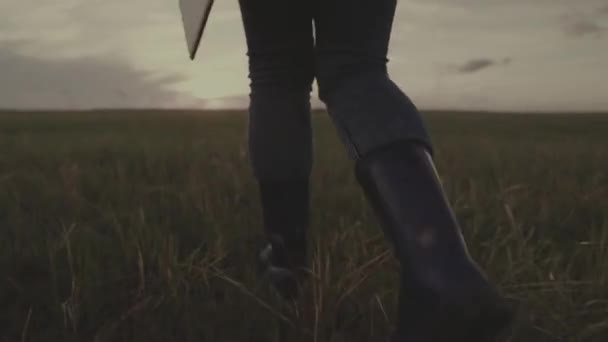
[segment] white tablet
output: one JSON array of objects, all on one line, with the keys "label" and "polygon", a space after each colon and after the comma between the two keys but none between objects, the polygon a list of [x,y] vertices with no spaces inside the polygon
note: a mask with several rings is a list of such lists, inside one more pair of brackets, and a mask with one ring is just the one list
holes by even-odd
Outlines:
[{"label": "white tablet", "polygon": [[197,51],[213,5],[214,0],[179,0],[179,3],[186,40],[191,61],[194,60]]}]

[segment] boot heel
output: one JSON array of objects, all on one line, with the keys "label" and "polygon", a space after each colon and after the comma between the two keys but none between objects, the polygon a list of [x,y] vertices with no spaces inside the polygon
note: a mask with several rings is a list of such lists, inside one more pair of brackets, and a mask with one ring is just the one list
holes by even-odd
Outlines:
[{"label": "boot heel", "polygon": [[258,253],[257,262],[258,275],[267,280],[283,299],[288,300],[294,300],[299,296],[301,284],[304,280],[303,268],[305,264],[304,260],[298,262],[298,265],[288,262],[285,249],[278,238],[275,238]]}]

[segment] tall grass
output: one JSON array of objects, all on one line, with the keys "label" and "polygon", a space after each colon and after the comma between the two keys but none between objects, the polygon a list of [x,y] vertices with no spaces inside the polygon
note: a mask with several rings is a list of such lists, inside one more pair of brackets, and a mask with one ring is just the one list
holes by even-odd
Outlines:
[{"label": "tall grass", "polygon": [[[213,114],[101,112],[97,113],[3,113],[0,120],[0,341],[274,341],[280,333],[293,341],[383,341],[392,328],[397,291],[396,264],[375,219],[353,177],[352,165],[324,113],[315,114],[315,165],[312,176],[313,209],[311,275],[303,297],[296,303],[282,303],[256,274],[253,259],[262,240],[259,202],[248,164],[244,113]],[[436,145],[436,159],[447,193],[462,224],[472,254],[518,310],[517,322],[504,341],[608,341],[608,115],[490,115],[466,113],[428,114],[427,120]]]}]

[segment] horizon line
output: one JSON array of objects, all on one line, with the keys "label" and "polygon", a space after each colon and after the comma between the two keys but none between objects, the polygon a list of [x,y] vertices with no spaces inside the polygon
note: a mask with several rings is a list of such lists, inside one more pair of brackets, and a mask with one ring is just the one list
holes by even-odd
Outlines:
[{"label": "horizon line", "polygon": [[[89,112],[207,112],[211,113],[232,112],[247,112],[247,108],[239,107],[213,108],[195,108],[173,107],[156,108],[148,107],[113,107],[73,108],[4,108],[0,107],[0,113],[53,113],[62,112],[66,113]],[[523,111],[517,110],[496,110],[474,109],[466,109],[420,108],[420,113],[468,113],[491,114],[573,114],[571,115],[589,114],[608,115],[608,110],[556,111],[558,110],[527,110]],[[326,107],[315,107],[310,109],[312,112],[327,111]]]}]

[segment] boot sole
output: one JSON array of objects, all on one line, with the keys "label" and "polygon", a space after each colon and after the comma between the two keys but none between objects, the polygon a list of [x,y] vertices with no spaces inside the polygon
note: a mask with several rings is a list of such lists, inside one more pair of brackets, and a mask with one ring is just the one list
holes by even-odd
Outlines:
[{"label": "boot sole", "polygon": [[493,342],[499,337],[503,335],[511,324],[514,317],[514,311],[507,307],[501,300],[492,304],[488,304],[475,307],[470,307],[466,310],[458,309],[461,306],[451,305],[440,309],[434,319],[429,317],[430,321],[422,325],[410,326],[411,330],[407,328],[394,333],[389,341],[394,342],[485,342]]},{"label": "boot sole", "polygon": [[505,333],[512,324],[514,317],[514,312],[509,309],[505,308],[495,310],[493,314],[483,314],[478,317],[475,324],[470,328],[463,341],[474,342],[492,342]]}]

